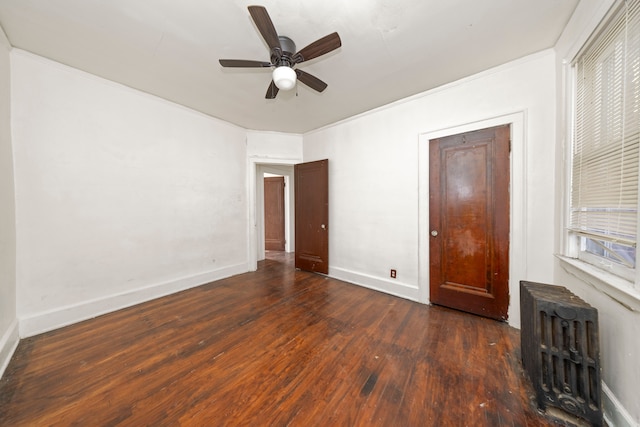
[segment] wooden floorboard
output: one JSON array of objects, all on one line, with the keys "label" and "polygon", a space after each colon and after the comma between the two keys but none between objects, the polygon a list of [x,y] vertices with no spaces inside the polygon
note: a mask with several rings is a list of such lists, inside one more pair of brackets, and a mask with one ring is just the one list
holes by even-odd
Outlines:
[{"label": "wooden floorboard", "polygon": [[443,308],[426,306],[322,276],[294,270],[291,256],[273,252],[267,260],[260,262],[258,271],[235,276],[21,341],[0,383],[0,426],[80,425],[85,426],[197,425],[350,426],[538,426],[559,425],[539,414],[531,404],[531,391],[521,371],[518,331],[506,324]]}]

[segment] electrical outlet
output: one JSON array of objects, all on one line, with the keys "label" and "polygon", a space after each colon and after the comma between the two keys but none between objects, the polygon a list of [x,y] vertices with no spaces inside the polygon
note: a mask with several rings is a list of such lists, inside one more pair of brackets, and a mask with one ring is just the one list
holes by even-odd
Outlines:
[{"label": "electrical outlet", "polygon": [[390,277],[395,279],[396,277],[396,271],[395,269],[391,269],[390,272]]}]

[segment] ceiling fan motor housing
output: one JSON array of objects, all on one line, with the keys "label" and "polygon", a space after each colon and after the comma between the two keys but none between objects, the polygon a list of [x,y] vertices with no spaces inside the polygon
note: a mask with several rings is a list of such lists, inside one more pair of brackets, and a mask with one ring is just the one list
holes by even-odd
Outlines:
[{"label": "ceiling fan motor housing", "polygon": [[289,38],[285,36],[278,36],[283,53],[287,54],[291,57],[296,51],[296,46],[294,42]]},{"label": "ceiling fan motor housing", "polygon": [[271,59],[272,64],[276,66],[286,66],[291,67],[295,64],[292,58],[296,50],[296,46],[294,42],[289,38],[285,36],[278,36],[280,44],[280,50],[276,47],[272,50]]}]

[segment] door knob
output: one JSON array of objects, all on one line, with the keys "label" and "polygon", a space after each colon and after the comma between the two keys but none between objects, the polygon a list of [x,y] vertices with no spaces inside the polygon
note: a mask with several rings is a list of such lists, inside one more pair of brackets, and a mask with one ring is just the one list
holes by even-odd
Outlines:
[{"label": "door knob", "polygon": [[438,231],[434,230],[432,230],[431,233],[432,236],[435,237],[438,235]]},{"label": "door knob", "polygon": [[321,228],[323,229],[327,229],[326,228],[325,224],[321,224]]}]

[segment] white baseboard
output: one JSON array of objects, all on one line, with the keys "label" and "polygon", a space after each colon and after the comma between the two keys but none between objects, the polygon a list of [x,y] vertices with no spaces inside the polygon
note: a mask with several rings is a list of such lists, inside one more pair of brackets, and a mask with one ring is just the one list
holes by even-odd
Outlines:
[{"label": "white baseboard", "polygon": [[610,427],[639,427],[640,424],[636,422],[613,393],[603,381],[602,384],[602,403],[605,420]]},{"label": "white baseboard", "polygon": [[0,339],[0,378],[2,377],[19,343],[18,319],[15,319],[9,326]]},{"label": "white baseboard", "polygon": [[404,283],[394,280],[385,279],[349,270],[329,266],[329,276],[341,280],[371,289],[414,301],[419,301],[420,290],[417,286]]},{"label": "white baseboard", "polygon": [[29,337],[66,326],[154,299],[208,283],[248,271],[248,263],[242,263],[204,273],[125,292],[120,294],[112,295],[98,299],[86,301],[81,303],[31,315],[19,318],[19,334],[21,338]]}]

